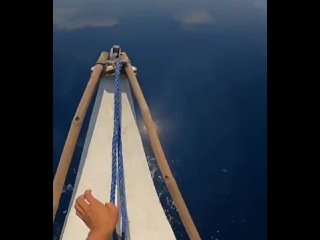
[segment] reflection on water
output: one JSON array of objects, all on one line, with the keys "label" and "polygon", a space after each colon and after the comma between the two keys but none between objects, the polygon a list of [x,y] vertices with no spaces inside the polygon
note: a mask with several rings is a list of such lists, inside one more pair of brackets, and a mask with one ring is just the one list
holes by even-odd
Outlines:
[{"label": "reflection on water", "polygon": [[[266,0],[161,0],[114,1],[108,0],[55,0],[53,12],[54,34],[53,64],[54,70],[54,144],[53,171],[55,171],[72,118],[90,74],[90,69],[102,50],[108,51],[113,44],[120,44],[129,55],[134,65],[138,67],[138,78],[158,127],[161,140],[168,159],[186,202],[203,239],[266,239],[266,11]],[[153,172],[156,186],[167,215],[178,239],[187,239],[176,212],[171,206],[171,201],[161,182],[144,130],[139,117],[138,121],[148,160]],[[86,120],[76,151],[66,185],[66,189],[74,184],[75,174],[85,136]],[[60,232],[70,196],[70,191],[64,191],[54,234],[56,239]]]}]

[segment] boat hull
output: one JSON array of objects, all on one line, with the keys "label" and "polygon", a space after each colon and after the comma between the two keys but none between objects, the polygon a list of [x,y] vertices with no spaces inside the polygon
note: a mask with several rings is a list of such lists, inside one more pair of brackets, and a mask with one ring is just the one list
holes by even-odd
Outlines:
[{"label": "boat hull", "polygon": [[[123,77],[121,79],[122,123],[122,146],[123,152],[126,195],[130,234],[130,240],[172,240],[176,239],[159,200],[151,175],[142,143],[137,124],[129,83],[127,79]],[[97,93],[80,162],[73,193],[68,212],[60,239],[63,240],[86,239],[89,230],[81,220],[76,216],[74,206],[76,197],[83,193],[87,189],[91,189],[94,196],[104,202],[108,202],[110,197],[111,173],[112,146],[113,128],[114,102],[114,83],[113,76],[108,76],[101,79]]]}]

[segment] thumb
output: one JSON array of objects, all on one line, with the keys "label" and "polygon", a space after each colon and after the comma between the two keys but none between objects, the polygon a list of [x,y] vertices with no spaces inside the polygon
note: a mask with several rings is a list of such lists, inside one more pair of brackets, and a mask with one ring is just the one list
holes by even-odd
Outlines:
[{"label": "thumb", "polygon": [[109,209],[110,213],[114,216],[117,216],[118,218],[119,213],[118,208],[117,206],[111,203],[105,203],[105,206]]}]

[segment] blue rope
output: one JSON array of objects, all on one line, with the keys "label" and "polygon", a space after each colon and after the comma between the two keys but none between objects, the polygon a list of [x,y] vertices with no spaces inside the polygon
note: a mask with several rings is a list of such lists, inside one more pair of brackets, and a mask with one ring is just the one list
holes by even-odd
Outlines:
[{"label": "blue rope", "polygon": [[124,177],[123,160],[122,152],[121,129],[121,102],[120,79],[120,71],[122,66],[121,62],[118,58],[116,61],[115,74],[115,79],[114,102],[114,124],[112,146],[112,176],[111,185],[110,202],[115,203],[115,196],[117,185],[118,187],[118,198],[120,202],[121,223],[122,235],[121,239],[128,239],[128,222],[126,202],[125,181]]},{"label": "blue rope", "polygon": [[111,185],[110,202],[114,204],[115,204],[115,197],[117,181],[118,177],[117,176],[117,169],[118,155],[119,131],[119,124],[120,113],[119,109],[120,103],[120,90],[119,81],[116,80],[120,77],[118,76],[117,75],[117,68],[116,66],[115,81],[114,102],[114,126],[113,130],[112,151],[112,176]]}]

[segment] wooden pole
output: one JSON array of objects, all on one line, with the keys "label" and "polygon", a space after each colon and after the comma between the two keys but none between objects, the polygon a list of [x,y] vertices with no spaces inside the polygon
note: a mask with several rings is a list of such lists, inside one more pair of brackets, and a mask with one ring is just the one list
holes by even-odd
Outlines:
[{"label": "wooden pole", "polygon": [[58,208],[61,195],[66,176],[68,171],[78,137],[83,124],[84,119],[88,109],[90,103],[94,94],[97,89],[102,72],[105,71],[104,65],[107,61],[109,54],[106,52],[102,52],[97,62],[102,64],[96,64],[94,68],[85,90],[79,104],[74,117],[72,121],[70,129],[62,152],[57,170],[54,178],[53,185],[53,222]]},{"label": "wooden pole", "polygon": [[131,65],[128,57],[124,51],[122,54],[122,59],[126,62],[125,67],[125,71],[128,77],[131,86],[138,103],[146,128],[151,144],[154,153],[160,170],[162,174],[164,181],[173,200],[177,209],[184,226],[188,235],[191,240],[201,240],[200,236],[193,221],[178,187],[176,182],[173,176],[161,145],[150,111],[136,77]]}]

